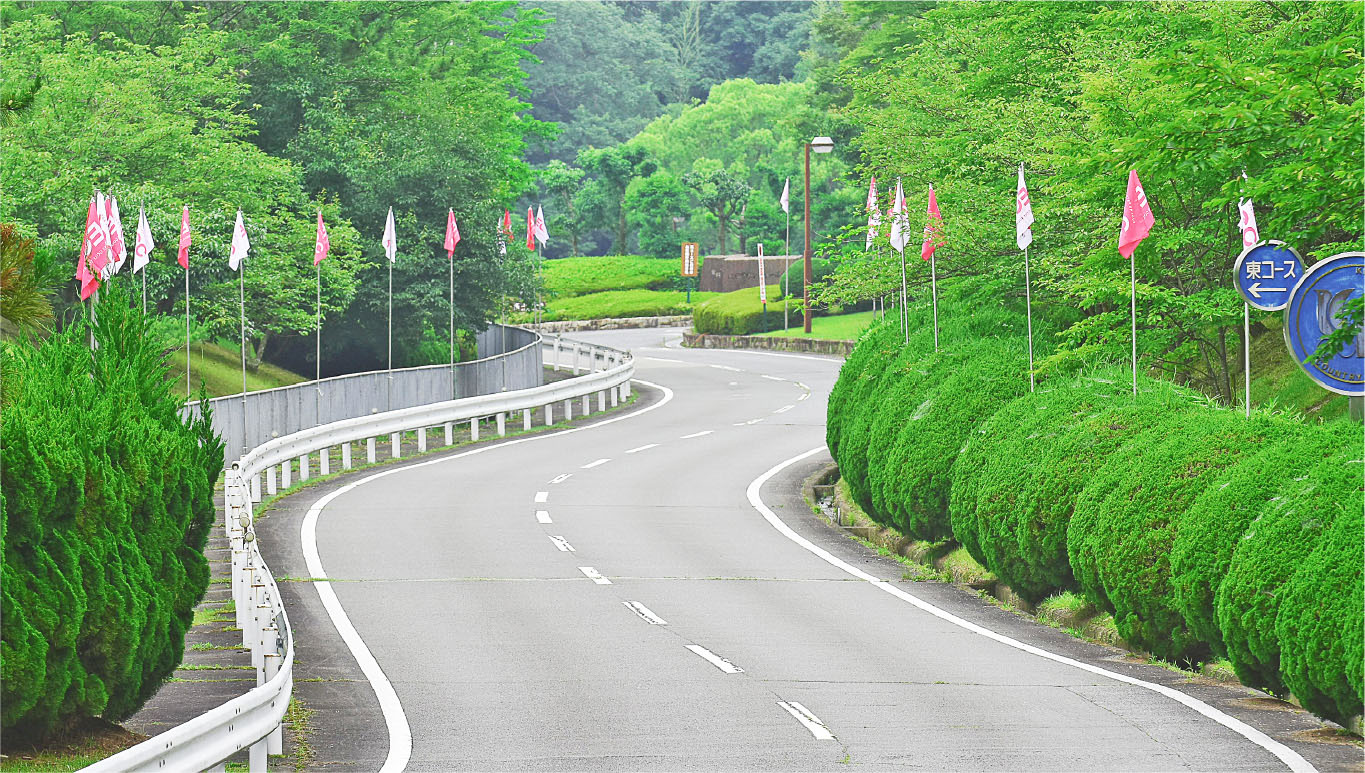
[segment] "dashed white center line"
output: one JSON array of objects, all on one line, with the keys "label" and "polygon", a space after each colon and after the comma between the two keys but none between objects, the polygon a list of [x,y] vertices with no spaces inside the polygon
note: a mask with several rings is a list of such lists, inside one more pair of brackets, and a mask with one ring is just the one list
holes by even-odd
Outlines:
[{"label": "dashed white center line", "polygon": [[549,491],[538,491],[535,495],[534,501],[537,503],[544,503],[548,501]]},{"label": "dashed white center line", "polygon": [[566,473],[560,475],[548,482],[551,484],[558,484],[571,477],[573,475],[570,473]]},{"label": "dashed white center line", "polygon": [[761,416],[760,418],[756,418],[745,422],[745,424],[750,425],[758,423],[764,420]]},{"label": "dashed white center line", "polygon": [[708,435],[714,432],[711,430],[705,430],[682,436],[678,439],[689,439],[703,436]]},{"label": "dashed white center line", "polygon": [[642,359],[663,362],[686,364],[686,361],[676,359],[657,357],[649,356],[645,356],[640,358]]},{"label": "dashed white center line", "polygon": [[736,381],[732,381],[727,383],[730,386],[737,386],[740,384]]},{"label": "dashed white center line", "polygon": [[610,580],[603,576],[594,567],[579,567],[579,570],[596,584],[603,585],[608,585],[612,584]]},{"label": "dashed white center line", "polygon": [[743,669],[735,665],[726,659],[721,657],[698,645],[690,644],[685,647],[709,662],[723,672],[729,674],[742,673]]},{"label": "dashed white center line", "polygon": [[798,401],[803,401],[807,399],[810,395],[809,391],[808,393],[803,393],[799,398],[798,396]]},{"label": "dashed white center line", "polygon": [[551,540],[561,552],[575,552],[575,550],[567,541],[563,536],[549,536]]},{"label": "dashed white center line", "polygon": [[762,378],[775,381],[786,381],[786,379],[765,374],[761,376]]},{"label": "dashed white center line", "polygon": [[746,422],[737,422],[732,425],[734,426],[744,426],[748,423]]},{"label": "dashed white center line", "polygon": [[657,447],[660,445],[656,443],[654,443],[643,445],[626,451],[623,453],[629,454],[633,454],[642,451]]},{"label": "dashed white center line", "polygon": [[800,703],[794,702],[779,701],[778,705],[788,712],[810,731],[816,740],[835,740],[834,736],[824,724]]},{"label": "dashed white center line", "polygon": [[636,601],[624,601],[623,604],[632,611],[651,625],[667,625],[667,622],[655,614],[641,603]]},{"label": "dashed white center line", "polygon": [[778,409],[772,412],[775,414],[780,414],[793,409],[795,406],[790,404]]},{"label": "dashed white center line", "polygon": [[741,369],[729,366],[716,364],[710,364],[710,367],[723,370],[735,372],[742,372]]},{"label": "dashed white center line", "polygon": [[544,510],[536,510],[536,516],[537,522],[543,524],[550,524],[552,521],[548,511]]},{"label": "dashed white center line", "polygon": [[595,461],[589,463],[580,467],[583,469],[591,469],[609,462],[612,459],[608,458],[602,458]]}]

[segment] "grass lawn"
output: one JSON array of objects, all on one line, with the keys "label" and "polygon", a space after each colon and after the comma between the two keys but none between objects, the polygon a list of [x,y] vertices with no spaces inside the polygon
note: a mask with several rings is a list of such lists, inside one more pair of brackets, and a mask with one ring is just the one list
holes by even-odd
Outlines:
[{"label": "grass lawn", "polygon": [[681,270],[678,259],[662,259],[638,256],[584,256],[543,261],[542,272],[546,289],[559,299],[607,291],[661,289],[669,288]]},{"label": "grass lawn", "polygon": [[[195,342],[192,347],[191,375],[194,391],[198,391],[200,383],[204,383],[212,397],[241,393],[242,387],[240,356],[238,349],[230,349],[210,343]],[[309,379],[279,367],[263,362],[256,371],[247,370],[247,391],[256,391],[294,384]],[[185,354],[183,348],[170,353],[167,359],[169,379],[183,391],[185,379]]]},{"label": "grass lawn", "polygon": [[[805,337],[832,340],[856,340],[863,330],[872,324],[874,312],[870,311],[830,316],[816,317],[812,320],[812,333],[808,335],[804,332],[804,326],[801,322],[800,311],[794,309],[792,318],[794,327],[788,329],[769,332],[761,335],[780,337]],[[769,304],[770,311],[774,308],[774,304]],[[780,310],[780,302],[775,306]]]},{"label": "grass lawn", "polygon": [[[687,303],[687,293],[683,291],[670,291],[634,289],[597,292],[579,296],[555,298],[550,301],[543,317],[545,321],[575,320],[659,316],[689,314],[695,304],[713,297],[719,293],[704,293],[695,291],[691,293],[691,303]],[[516,317],[516,321],[529,322],[529,315],[523,314]]]}]

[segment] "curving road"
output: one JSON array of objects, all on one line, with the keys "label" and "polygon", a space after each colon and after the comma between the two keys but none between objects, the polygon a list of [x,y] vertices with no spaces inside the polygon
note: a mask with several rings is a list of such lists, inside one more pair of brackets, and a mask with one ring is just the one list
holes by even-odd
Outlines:
[{"label": "curving road", "polygon": [[[269,517],[266,545],[293,541],[271,564],[335,582],[311,584],[333,594],[374,662],[368,675],[391,685],[395,699],[381,707],[307,583],[292,584],[301,639],[300,668],[329,690],[300,690],[320,711],[314,743],[328,769],[492,770],[806,770],[860,767],[991,770],[1282,770],[1318,753],[1308,745],[1284,746],[1237,720],[1250,719],[1282,740],[1303,716],[1248,708],[1248,692],[1196,683],[1005,613],[950,586],[902,581],[902,569],[823,526],[801,501],[798,482],[824,461],[824,407],[840,361],[827,358],[676,348],[677,332],[652,330],[577,334],[579,338],[635,350],[644,407],[571,431],[356,477]],[[410,728],[410,754],[405,760],[401,733]],[[316,557],[307,565],[307,543],[315,537]]]}]

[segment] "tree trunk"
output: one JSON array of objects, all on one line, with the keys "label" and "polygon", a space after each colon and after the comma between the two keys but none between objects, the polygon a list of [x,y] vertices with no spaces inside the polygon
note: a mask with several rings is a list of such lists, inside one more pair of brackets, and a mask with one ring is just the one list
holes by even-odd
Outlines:
[{"label": "tree trunk", "polygon": [[626,239],[626,211],[624,205],[624,201],[622,201],[619,211],[619,215],[617,233],[617,254],[621,255],[625,255],[629,253],[628,246]]},{"label": "tree trunk", "polygon": [[719,245],[718,254],[726,254],[727,240],[727,232],[728,218],[722,210],[718,215],[719,229]]},{"label": "tree trunk", "polygon": [[259,340],[259,344],[255,348],[255,354],[247,359],[248,370],[252,372],[257,372],[264,361],[264,356],[267,345],[270,339],[270,333],[262,333]]},{"label": "tree trunk", "polygon": [[741,209],[740,215],[738,221],[738,228],[739,250],[740,254],[747,255],[747,244],[746,217],[747,207]]}]

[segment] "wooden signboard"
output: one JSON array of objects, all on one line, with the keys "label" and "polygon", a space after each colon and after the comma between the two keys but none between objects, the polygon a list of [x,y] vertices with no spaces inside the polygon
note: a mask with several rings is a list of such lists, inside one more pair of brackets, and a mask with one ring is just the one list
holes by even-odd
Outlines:
[{"label": "wooden signboard", "polygon": [[681,275],[687,277],[698,277],[699,269],[698,252],[699,244],[690,242],[681,244]]}]

